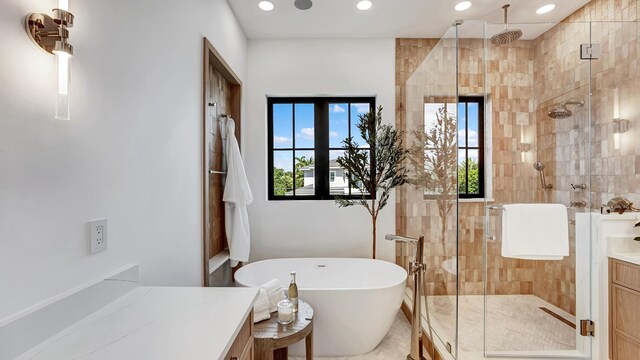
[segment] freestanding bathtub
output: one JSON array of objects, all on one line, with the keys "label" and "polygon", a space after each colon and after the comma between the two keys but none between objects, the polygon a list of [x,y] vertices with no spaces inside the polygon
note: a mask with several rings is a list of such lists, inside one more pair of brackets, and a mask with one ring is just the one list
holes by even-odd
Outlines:
[{"label": "freestanding bathtub", "polygon": [[[385,261],[354,258],[296,258],[292,259],[276,259],[260,261],[246,265],[237,271],[235,275],[236,283],[241,286],[257,287],[275,278],[279,279],[284,287],[288,287],[291,271],[296,271],[296,278],[299,290],[299,297],[309,303],[314,309],[314,354],[318,356],[346,356],[363,354],[371,351],[380,343],[391,327],[402,302],[407,273],[402,267]],[[301,355],[305,352],[303,344],[299,343],[289,349],[292,355]]]}]

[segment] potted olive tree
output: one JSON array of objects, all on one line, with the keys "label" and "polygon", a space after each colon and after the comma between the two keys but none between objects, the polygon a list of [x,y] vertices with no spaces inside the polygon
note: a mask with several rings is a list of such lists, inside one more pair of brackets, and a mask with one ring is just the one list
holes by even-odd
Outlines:
[{"label": "potted olive tree", "polygon": [[367,144],[359,144],[355,142],[353,136],[346,138],[342,143],[345,148],[344,156],[337,157],[338,164],[344,169],[350,185],[358,195],[349,197],[339,196],[335,200],[339,207],[347,207],[357,205],[364,206],[371,216],[372,224],[372,257],[376,259],[376,238],[377,220],[380,212],[387,204],[393,189],[406,183],[407,179],[407,171],[403,165],[407,152],[403,146],[400,132],[396,130],[393,126],[382,123],[382,106],[377,109],[371,109],[368,113],[360,115],[357,127],[361,137]]}]

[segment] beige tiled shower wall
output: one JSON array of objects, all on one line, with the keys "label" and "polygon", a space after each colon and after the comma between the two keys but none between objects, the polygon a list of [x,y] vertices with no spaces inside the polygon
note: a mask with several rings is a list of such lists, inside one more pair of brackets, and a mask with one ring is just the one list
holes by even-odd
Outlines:
[{"label": "beige tiled shower wall", "polygon": [[[637,75],[638,25],[632,21],[637,19],[637,0],[594,0],[559,24],[534,40],[521,40],[504,47],[490,47],[487,53],[487,90],[491,109],[486,120],[491,122],[492,137],[491,142],[493,192],[489,195],[497,204],[519,202],[556,202],[568,205],[575,201],[591,201],[591,208],[597,208],[613,196],[624,196],[640,203],[640,144],[637,120],[640,109],[640,82]],[[575,228],[570,224],[571,255],[562,261],[532,261],[509,259],[500,256],[500,214],[492,214],[489,228],[498,238],[487,245],[487,294],[534,294],[570,313],[575,313]],[[435,97],[452,94],[450,68],[439,62],[454,61],[453,41],[447,40],[439,44],[436,39],[398,39],[396,49],[397,127],[410,131],[418,129],[422,121],[422,100],[416,94]],[[397,232],[413,236],[424,234],[426,238],[426,288],[429,294],[455,294],[456,277],[443,269],[443,262],[455,256],[455,210],[443,240],[440,228],[440,218],[435,201],[425,200],[421,188],[405,187],[397,192]],[[460,202],[459,207],[459,290],[461,295],[483,293],[483,236],[484,202]],[[483,94],[483,42],[478,39],[462,39],[459,43],[459,95]],[[629,120],[629,131],[622,135],[621,150],[613,148],[613,91],[618,88],[621,117]],[[573,98],[585,99],[586,105],[570,107],[574,114],[570,119],[553,120],[546,115],[551,106]],[[602,49],[602,57],[590,63],[579,59],[579,44],[589,42],[589,32]],[[538,175],[531,165],[536,160],[544,161],[549,182],[555,186],[552,191],[540,191]],[[410,259],[410,249],[398,245],[398,263],[406,265]],[[589,127],[589,77],[592,81],[592,127]],[[572,191],[571,184],[588,183],[590,191]],[[531,150],[525,154],[525,162],[521,162],[522,143],[530,144]],[[570,220],[575,218],[576,209],[570,209]],[[591,24],[587,21],[607,21]]]}]

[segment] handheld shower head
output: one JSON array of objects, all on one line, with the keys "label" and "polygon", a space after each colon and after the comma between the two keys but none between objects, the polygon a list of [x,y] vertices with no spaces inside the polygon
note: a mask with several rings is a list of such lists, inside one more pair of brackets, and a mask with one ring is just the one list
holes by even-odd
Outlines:
[{"label": "handheld shower head", "polygon": [[541,161],[536,161],[533,165],[534,169],[538,171],[540,174],[541,184],[541,188],[546,190],[547,189],[552,189],[554,185],[548,184],[547,185],[546,180],[544,172],[545,166]]}]

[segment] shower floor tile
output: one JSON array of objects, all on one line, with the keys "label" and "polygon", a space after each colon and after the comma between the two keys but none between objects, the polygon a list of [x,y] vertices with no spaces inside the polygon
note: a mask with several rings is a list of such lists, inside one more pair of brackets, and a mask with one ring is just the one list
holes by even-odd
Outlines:
[{"label": "shower floor tile", "polygon": [[[575,324],[575,317],[533,295],[492,295],[487,297],[487,351],[526,351],[549,350],[571,350],[576,348],[576,330],[570,324]],[[483,350],[484,332],[483,310],[485,301],[483,296],[468,295],[459,297],[459,312],[460,330],[459,341],[461,350],[470,352]],[[455,334],[455,296],[428,296],[429,317],[434,331],[441,340],[454,344]],[[564,321],[544,311],[541,307],[545,308],[565,319]]]},{"label": "shower floor tile", "polygon": [[[366,354],[362,355],[347,357],[331,357],[323,358],[314,356],[314,359],[349,360],[389,360],[393,359],[404,360],[410,351],[410,342],[411,326],[402,312],[398,312],[396,319],[389,332],[378,346],[372,351]],[[291,357],[288,359],[297,360],[304,360],[304,357]]]}]

